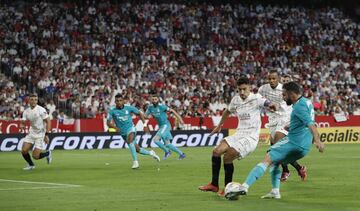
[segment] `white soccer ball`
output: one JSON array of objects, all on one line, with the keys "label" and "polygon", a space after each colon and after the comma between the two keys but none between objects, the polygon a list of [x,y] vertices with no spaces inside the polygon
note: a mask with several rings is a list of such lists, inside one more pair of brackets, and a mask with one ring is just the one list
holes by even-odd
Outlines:
[{"label": "white soccer ball", "polygon": [[239,198],[239,192],[241,184],[237,182],[231,182],[227,184],[224,191],[225,197],[226,199],[231,200],[238,200]]}]

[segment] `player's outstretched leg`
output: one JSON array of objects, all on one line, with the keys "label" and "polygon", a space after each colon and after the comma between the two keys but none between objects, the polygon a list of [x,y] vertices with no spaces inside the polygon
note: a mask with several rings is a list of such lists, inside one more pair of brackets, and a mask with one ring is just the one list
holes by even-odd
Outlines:
[{"label": "player's outstretched leg", "polygon": [[290,164],[297,170],[298,174],[301,178],[302,181],[306,181],[307,177],[307,170],[306,166],[302,166],[296,161]]}]

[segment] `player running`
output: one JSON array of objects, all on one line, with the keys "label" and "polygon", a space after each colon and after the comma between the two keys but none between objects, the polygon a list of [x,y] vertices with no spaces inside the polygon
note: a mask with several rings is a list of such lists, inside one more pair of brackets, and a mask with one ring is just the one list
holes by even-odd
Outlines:
[{"label": "player running", "polygon": [[28,164],[23,170],[31,170],[35,168],[35,165],[32,160],[28,152],[32,149],[32,157],[36,160],[41,159],[45,157],[47,158],[47,163],[50,164],[52,160],[52,154],[50,150],[43,152],[44,148],[44,143],[47,144],[49,143],[49,139],[48,134],[51,130],[51,124],[50,119],[46,110],[42,106],[38,105],[38,98],[37,94],[31,94],[29,97],[29,101],[30,107],[26,109],[23,113],[23,117],[20,123],[20,129],[24,131],[24,121],[30,121],[30,125],[29,134],[23,139],[23,143],[21,152],[23,157]]},{"label": "player running", "polygon": [[171,150],[179,155],[179,160],[183,160],[186,156],[183,152],[174,146],[170,141],[174,138],[173,137],[170,131],[171,127],[170,123],[167,117],[167,113],[168,111],[174,114],[181,124],[185,124],[184,123],[181,117],[174,109],[168,107],[168,106],[159,103],[159,98],[155,95],[154,94],[151,98],[152,105],[149,106],[145,114],[148,119],[150,115],[154,117],[158,123],[159,127],[159,129],[155,136],[152,139],[156,145],[164,151],[165,155],[163,159],[166,160],[171,154]]},{"label": "player running", "polygon": [[[108,114],[107,121],[107,125],[112,128],[116,128],[116,132],[119,132],[128,145],[133,159],[132,169],[139,169],[139,164],[136,152],[145,155],[149,155],[158,161],[160,161],[160,159],[153,150],[149,151],[139,147],[135,140],[136,134],[136,129],[133,123],[131,113],[139,116],[141,120],[145,123],[145,119],[143,113],[136,108],[132,106],[128,105],[124,105],[124,101],[123,97],[118,93],[115,97],[115,101],[116,107],[110,110]],[[149,130],[145,124],[145,131]]]}]

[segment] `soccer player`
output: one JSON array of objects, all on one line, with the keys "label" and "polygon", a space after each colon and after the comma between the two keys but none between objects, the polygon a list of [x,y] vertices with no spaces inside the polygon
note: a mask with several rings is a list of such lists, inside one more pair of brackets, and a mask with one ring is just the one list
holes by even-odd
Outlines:
[{"label": "soccer player", "polygon": [[51,124],[50,119],[46,110],[42,106],[38,105],[38,98],[37,94],[30,94],[29,97],[29,101],[30,107],[26,109],[23,113],[23,117],[20,123],[20,129],[24,131],[24,125],[25,121],[30,121],[30,128],[28,133],[23,140],[22,150],[21,152],[23,157],[28,164],[23,170],[31,170],[35,168],[35,165],[32,160],[29,154],[30,149],[32,149],[32,157],[36,160],[41,159],[45,157],[47,158],[47,163],[50,164],[52,160],[52,155],[50,150],[43,152],[44,148],[44,143],[49,144],[49,139],[48,134],[51,130]]},{"label": "soccer player", "polygon": [[[116,107],[110,110],[108,114],[107,121],[107,125],[112,128],[115,128],[117,133],[118,131],[127,143],[129,147],[133,161],[132,169],[139,169],[139,164],[136,152],[145,155],[149,155],[158,161],[160,161],[160,159],[153,150],[149,151],[139,147],[135,140],[136,134],[136,129],[133,123],[131,113],[139,116],[141,120],[145,123],[145,118],[142,112],[138,110],[138,109],[134,107],[129,105],[125,105],[124,99],[123,99],[122,95],[118,94],[115,97],[115,101]],[[144,123],[145,131],[148,131],[148,127]]]},{"label": "soccer player", "polygon": [[[276,110],[275,105],[259,95],[251,93],[249,79],[245,77],[242,77],[237,81],[238,95],[233,97],[228,107],[224,112],[218,125],[211,133],[211,135],[220,132],[223,124],[230,114],[236,114],[239,121],[236,133],[221,140],[219,145],[215,147],[212,153],[212,180],[209,184],[199,187],[199,190],[217,192],[219,191],[219,186],[218,182],[221,165],[221,156],[224,155],[224,159],[225,181],[225,186],[232,181],[232,178],[234,170],[233,160],[238,159],[236,158],[242,159],[255,150],[258,143],[261,124],[261,116],[260,116],[262,108],[267,107]],[[224,192],[222,191],[217,194],[223,196]]]},{"label": "soccer player", "polygon": [[307,155],[310,150],[312,143],[314,143],[319,152],[324,152],[325,147],[323,143],[320,142],[319,134],[315,125],[314,118],[314,110],[311,101],[301,96],[301,88],[296,82],[290,82],[283,85],[283,97],[288,105],[293,105],[293,110],[292,110],[288,136],[285,137],[275,144],[271,146],[263,161],[256,165],[249,174],[245,182],[234,192],[231,194],[244,195],[248,194],[248,189],[255,181],[263,176],[267,168],[269,167],[271,177],[272,189],[269,193],[261,197],[262,198],[281,199],[280,190],[280,176],[281,172],[279,168],[279,163],[290,163],[300,159]]},{"label": "soccer player", "polygon": [[[283,85],[279,82],[280,78],[277,71],[274,70],[269,72],[268,79],[269,83],[261,86],[258,91],[260,95],[261,95],[270,101],[278,105],[279,109],[275,112],[267,112],[268,118],[269,116],[269,121],[268,126],[270,130],[270,141],[271,145],[275,144],[281,139],[285,137],[288,133],[286,129],[290,122],[290,115],[293,107],[287,105],[283,98],[282,93],[282,89]],[[307,179],[307,174],[306,167],[301,165],[296,161],[290,164],[296,169],[299,175],[303,181]],[[282,164],[283,172],[282,170],[281,181],[286,181],[290,175],[290,174],[287,164]]]},{"label": "soccer player", "polygon": [[170,131],[171,127],[169,120],[168,122],[167,113],[168,111],[174,114],[181,124],[185,124],[184,123],[181,117],[174,109],[168,107],[168,106],[159,103],[159,98],[155,95],[154,94],[151,98],[152,105],[149,106],[145,113],[148,118],[150,115],[154,117],[158,123],[159,127],[159,129],[155,136],[154,135],[153,140],[157,146],[158,145],[165,153],[165,155],[163,159],[166,160],[171,154],[171,150],[179,155],[179,160],[185,159],[186,155],[182,151],[177,148],[170,142],[173,138]]}]

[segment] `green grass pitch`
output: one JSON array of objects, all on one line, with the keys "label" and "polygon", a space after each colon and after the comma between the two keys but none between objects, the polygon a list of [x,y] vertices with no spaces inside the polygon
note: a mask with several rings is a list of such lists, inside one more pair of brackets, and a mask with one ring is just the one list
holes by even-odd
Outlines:
[{"label": "green grass pitch", "polygon": [[[128,150],[106,150],[62,151],[58,150],[53,152],[53,163],[48,166],[44,160],[36,161],[37,169],[30,171],[22,171],[25,164],[19,152],[0,152],[0,210],[129,210],[187,210],[289,210],[359,210],[360,171],[358,167],[360,146],[356,144],[340,144],[336,145],[328,145],[324,154],[319,153],[313,148],[309,155],[300,161],[308,167],[308,181],[302,183],[294,169],[290,167],[292,174],[288,182],[281,184],[282,200],[265,200],[259,198],[271,189],[268,172],[249,189],[249,195],[241,198],[237,201],[228,201],[219,197],[215,193],[201,192],[196,187],[210,182],[211,170],[211,147],[189,148],[181,148],[187,155],[186,159],[179,161],[174,153],[168,160],[160,162],[160,172],[155,160],[149,157],[139,155],[140,169],[132,171],[130,154]],[[234,181],[243,182],[249,172],[263,157],[268,146],[260,146],[256,151],[245,159],[240,161],[235,161]],[[40,183],[24,183],[5,181],[7,180],[42,182]],[[72,187],[61,184],[81,185],[79,187]],[[161,150],[156,148],[156,152],[163,157]],[[223,170],[221,170],[221,184],[223,184]]]}]

